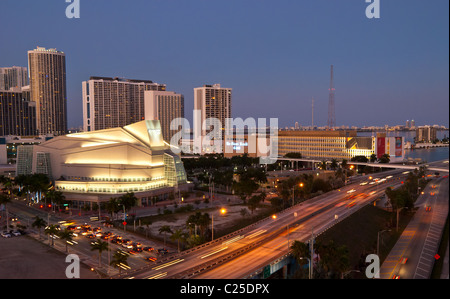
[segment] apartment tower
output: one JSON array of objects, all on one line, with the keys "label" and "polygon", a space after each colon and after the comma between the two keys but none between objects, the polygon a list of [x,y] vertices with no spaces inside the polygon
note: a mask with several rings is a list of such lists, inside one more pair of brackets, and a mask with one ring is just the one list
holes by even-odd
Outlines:
[{"label": "apartment tower", "polygon": [[12,67],[4,67],[0,68],[0,90],[9,90],[12,88],[20,88],[28,85],[28,72],[26,67],[20,67],[14,66]]},{"label": "apartment tower", "polygon": [[[184,96],[171,91],[150,91],[145,91],[145,120],[159,120],[161,124],[161,128],[164,140],[170,143],[172,138],[179,130],[179,126],[183,124],[181,120],[184,116]],[[171,124],[174,126],[171,129]]]},{"label": "apartment tower", "polygon": [[157,83],[147,80],[134,80],[121,78],[99,77],[91,77],[89,81],[82,82],[83,112],[83,127],[86,132],[111,128],[122,127],[145,120],[145,106],[144,95],[145,91],[166,91],[166,85]]},{"label": "apartment tower", "polygon": [[231,110],[232,88],[222,88],[220,84],[215,84],[213,85],[205,85],[202,87],[194,88],[194,109],[199,111],[201,123],[197,125],[202,125],[201,135],[204,136],[214,129],[220,129],[223,135],[225,128],[227,118],[231,118]]},{"label": "apartment tower", "polygon": [[38,47],[34,50],[28,51],[28,56],[29,72],[31,92],[31,100],[36,103],[36,113],[37,127],[39,134],[43,135],[47,134],[62,135],[66,134],[67,130],[67,105],[66,82],[66,69],[65,56],[64,52],[58,51],[55,49],[49,49]]}]

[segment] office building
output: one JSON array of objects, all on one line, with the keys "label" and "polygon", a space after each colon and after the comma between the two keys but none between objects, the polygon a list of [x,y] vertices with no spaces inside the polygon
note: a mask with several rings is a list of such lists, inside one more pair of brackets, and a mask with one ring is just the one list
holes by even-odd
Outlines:
[{"label": "office building", "polygon": [[[179,190],[186,190],[189,186],[183,164],[179,156],[172,153],[167,143],[163,140],[159,121],[151,121],[147,120],[123,127],[72,134],[56,137],[33,147],[33,160],[18,160],[18,169],[32,169],[32,173],[42,173],[48,175],[54,184],[55,189],[63,192],[67,200],[73,201],[82,206],[87,202],[106,202],[112,197],[117,197],[129,192],[133,192],[139,200],[139,205],[146,204],[154,197],[165,199],[170,194]],[[28,156],[28,148],[24,153],[24,157]]]},{"label": "office building", "polygon": [[83,114],[83,128],[86,132],[111,128],[121,127],[144,120],[145,120],[145,91],[166,91],[166,85],[157,83],[147,80],[135,80],[119,78],[101,77],[91,77],[89,81],[82,82]]},{"label": "office building", "polygon": [[28,85],[28,72],[26,67],[20,67],[14,66],[12,67],[4,67],[0,68],[0,90],[9,90],[12,88],[20,88]]},{"label": "office building", "polygon": [[398,162],[403,161],[404,157],[403,143],[404,137],[387,137],[382,135],[378,135],[373,137],[358,137],[356,131],[339,130],[335,131],[284,131],[280,130],[278,133],[278,155],[283,156],[289,153],[301,153],[303,158],[319,160],[319,161],[332,159],[341,160],[345,159],[349,161],[354,157],[359,156],[364,156],[369,159],[374,154],[379,158],[385,154],[389,154],[391,162]]},{"label": "office building", "polygon": [[28,59],[31,94],[31,100],[36,103],[36,113],[37,127],[39,134],[45,135],[47,134],[62,135],[67,132],[67,105],[66,82],[66,68],[65,53],[53,49],[49,49],[38,47],[37,49],[28,51]]},{"label": "office building", "polygon": [[[179,126],[183,124],[180,119],[185,117],[184,110],[184,96],[170,91],[145,91],[144,95],[145,117],[146,120],[159,120],[161,124],[161,127],[164,140],[170,143],[173,136],[179,131]],[[171,131],[171,123],[174,129]]]}]

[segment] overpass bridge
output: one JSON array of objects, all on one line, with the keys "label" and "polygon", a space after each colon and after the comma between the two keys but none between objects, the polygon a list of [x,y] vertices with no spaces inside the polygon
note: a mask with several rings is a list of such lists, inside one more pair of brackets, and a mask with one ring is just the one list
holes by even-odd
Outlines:
[{"label": "overpass bridge", "polygon": [[[426,166],[427,170],[431,171],[449,173],[449,159],[434,162],[419,164],[407,165],[409,164],[381,163],[372,163],[347,161],[348,165],[362,165],[377,168],[385,168],[398,169],[413,170],[418,169],[422,166]],[[313,170],[316,163],[323,163],[324,161],[328,164],[332,164],[330,160],[305,159],[293,158],[288,158],[282,157],[284,158],[278,158],[278,161],[301,162],[308,162],[313,164]],[[340,164],[343,162],[337,162]]]}]

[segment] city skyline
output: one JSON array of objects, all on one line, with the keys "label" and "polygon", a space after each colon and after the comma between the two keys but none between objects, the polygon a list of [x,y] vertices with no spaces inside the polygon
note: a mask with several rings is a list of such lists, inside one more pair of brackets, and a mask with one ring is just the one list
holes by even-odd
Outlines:
[{"label": "city skyline", "polygon": [[[217,1],[204,6],[202,1],[192,1],[188,4],[178,1],[168,3],[136,1],[126,4],[116,1],[81,2],[81,19],[67,19],[65,13],[67,4],[63,1],[46,6],[29,0],[7,1],[0,3],[0,9],[10,12],[0,23],[7,24],[12,17],[24,16],[24,26],[11,28],[3,34],[12,46],[0,48],[0,67],[27,66],[26,52],[37,47],[55,48],[66,53],[67,69],[68,127],[82,127],[82,82],[93,76],[119,77],[164,82],[174,91],[185,96],[185,118],[191,118],[194,105],[194,87],[218,83],[233,89],[233,117],[275,117],[280,119],[280,127],[293,126],[297,121],[301,127],[311,125],[311,101],[314,96],[314,124],[320,127],[327,124],[329,86],[329,67],[334,64],[336,126],[376,126],[405,124],[405,120],[414,119],[417,126],[438,124],[448,126],[448,14],[448,1],[436,1],[422,8],[421,1],[404,1],[403,5],[383,2],[380,19],[368,19],[364,14],[367,4],[363,1],[344,3],[303,1],[299,3],[248,0],[238,5],[236,1]],[[38,20],[46,30],[36,31],[25,25]],[[361,107],[369,108],[370,113],[361,113]],[[123,22],[117,22],[119,13]],[[124,34],[133,29],[133,34]]]}]

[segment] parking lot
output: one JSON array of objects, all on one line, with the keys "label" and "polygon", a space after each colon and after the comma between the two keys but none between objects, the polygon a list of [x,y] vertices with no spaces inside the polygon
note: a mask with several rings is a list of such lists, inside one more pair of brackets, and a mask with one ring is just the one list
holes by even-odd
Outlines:
[{"label": "parking lot", "polygon": [[127,265],[132,269],[144,267],[156,261],[163,256],[175,251],[172,247],[166,248],[162,245],[122,230],[94,225],[88,225],[74,224],[66,226],[62,225],[63,230],[66,227],[74,233],[73,244],[68,251],[89,257],[91,266],[98,268],[98,251],[91,251],[91,244],[100,240],[103,242],[108,242],[110,246],[110,251],[102,253],[100,271],[109,275],[116,274],[119,270],[115,268],[108,266],[114,253],[118,251],[127,256]]},{"label": "parking lot", "polygon": [[[66,268],[69,264],[65,262],[67,254],[54,249],[28,236],[14,236],[10,238],[6,238],[0,237],[0,279],[67,279],[65,274]],[[93,279],[98,278],[96,274],[90,271],[90,269],[82,264],[80,271],[80,279]]]}]

